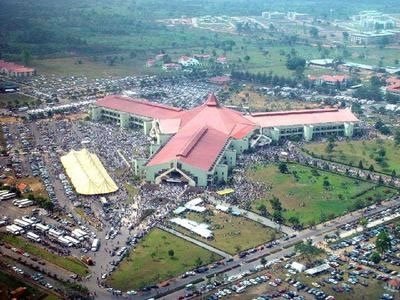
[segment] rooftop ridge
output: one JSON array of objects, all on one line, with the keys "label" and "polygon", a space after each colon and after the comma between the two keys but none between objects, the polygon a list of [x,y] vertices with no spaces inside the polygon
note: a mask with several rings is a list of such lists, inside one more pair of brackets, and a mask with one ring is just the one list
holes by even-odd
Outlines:
[{"label": "rooftop ridge", "polygon": [[[111,96],[108,97],[112,98],[117,98],[123,100],[125,100],[131,102],[135,102],[144,104],[150,106],[156,107],[179,112],[183,110],[184,109],[170,106],[163,104],[152,102],[142,98],[132,98],[128,96],[120,95]],[[105,99],[104,97],[103,99],[99,99],[101,100]]]},{"label": "rooftop ridge", "polygon": [[291,115],[309,113],[315,113],[332,112],[339,111],[339,109],[337,108],[325,108],[321,109],[314,109],[298,110],[286,111],[266,112],[251,113],[251,116],[255,117],[260,116],[267,116],[286,115]]},{"label": "rooftop ridge", "polygon": [[204,135],[208,130],[208,128],[206,127],[202,127],[197,131],[181,149],[177,155],[177,156],[181,156],[186,157],[194,147]]}]

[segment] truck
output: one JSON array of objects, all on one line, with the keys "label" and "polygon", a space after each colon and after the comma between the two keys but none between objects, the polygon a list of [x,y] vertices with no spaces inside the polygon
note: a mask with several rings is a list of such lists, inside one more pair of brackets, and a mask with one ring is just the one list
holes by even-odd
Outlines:
[{"label": "truck", "polygon": [[18,204],[18,208],[23,208],[28,207],[33,205],[35,203],[31,200],[26,200],[24,201],[23,201]]},{"label": "truck", "polygon": [[68,239],[66,239],[62,236],[58,237],[58,242],[65,246],[70,247],[74,246],[73,245]]},{"label": "truck", "polygon": [[10,225],[7,225],[6,227],[6,231],[11,233],[15,235],[18,235],[24,232],[23,228],[20,227],[14,224]]},{"label": "truck", "polygon": [[38,230],[42,232],[46,232],[50,229],[49,226],[39,223],[35,224],[34,227]]},{"label": "truck", "polygon": [[31,225],[31,224],[20,219],[14,219],[13,223],[18,226],[20,226],[20,227],[25,229],[30,227]]},{"label": "truck", "polygon": [[96,239],[93,240],[92,244],[91,251],[96,252],[99,248],[100,244],[100,240],[96,238]]},{"label": "truck", "polygon": [[27,237],[32,240],[36,242],[41,242],[41,240],[40,236],[32,232],[27,232]]}]

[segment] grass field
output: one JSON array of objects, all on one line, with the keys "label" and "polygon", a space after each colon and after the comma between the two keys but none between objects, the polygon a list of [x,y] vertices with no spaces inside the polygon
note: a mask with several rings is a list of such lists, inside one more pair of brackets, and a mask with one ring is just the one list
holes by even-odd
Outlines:
[{"label": "grass field", "polygon": [[308,109],[321,107],[319,103],[306,102],[302,101],[276,99],[275,97],[267,96],[261,94],[255,91],[250,88],[247,88],[234,95],[229,99],[226,102],[227,105],[234,105],[238,106],[242,105],[250,107],[251,111],[266,111],[264,110],[273,111],[289,110],[302,109]]},{"label": "grass field", "polygon": [[[205,264],[222,258],[211,252],[164,231],[155,229],[148,234],[119,266],[117,270],[108,278],[107,283],[113,287],[124,291],[132,289],[138,289],[150,284],[154,284],[175,276],[194,268],[199,263]],[[174,254],[172,257],[168,254],[169,250],[173,250]]]},{"label": "grass field", "polygon": [[22,238],[4,234],[0,236],[2,240],[12,245],[40,258],[47,261],[76,274],[83,276],[89,274],[88,268],[81,262],[77,259],[73,257],[69,257],[61,256],[54,254],[41,247],[34,244]]},{"label": "grass field", "polygon": [[281,236],[274,229],[267,227],[243,217],[233,216],[229,214],[218,211],[214,211],[211,215],[194,213],[191,212],[186,214],[186,218],[198,222],[204,222],[211,225],[210,229],[214,232],[214,238],[210,240],[205,239],[179,226],[174,226],[175,229],[185,234],[226,252],[233,255],[241,251],[258,246],[259,245],[270,241]]},{"label": "grass field", "polygon": [[8,93],[6,94],[0,94],[0,108],[11,108],[28,106],[29,107],[35,107],[37,102],[37,100],[33,98],[17,93]]},{"label": "grass field", "polygon": [[[372,164],[375,170],[384,173],[391,174],[394,169],[399,176],[400,174],[400,146],[396,146],[393,141],[377,139],[376,140],[362,141],[353,141],[335,142],[335,147],[331,153],[326,153],[326,144],[320,143],[313,143],[305,145],[304,147],[309,153],[313,153],[317,156],[322,156],[325,158],[346,164],[355,166],[359,166],[359,162],[362,161],[363,167],[368,168]],[[384,157],[379,154],[382,148],[385,153]]]},{"label": "grass field", "polygon": [[[340,175],[318,170],[308,167],[295,164],[288,164],[289,174],[284,174],[280,172],[277,165],[272,164],[264,166],[255,166],[247,171],[247,174],[252,180],[263,183],[270,187],[262,199],[254,199],[252,206],[252,210],[257,211],[260,204],[265,204],[269,212],[272,212],[269,200],[275,197],[279,198],[284,209],[283,215],[286,220],[292,216],[297,216],[302,224],[318,223],[350,211],[389,197],[396,193],[396,190]],[[324,185],[324,181],[328,181],[329,185]]]}]

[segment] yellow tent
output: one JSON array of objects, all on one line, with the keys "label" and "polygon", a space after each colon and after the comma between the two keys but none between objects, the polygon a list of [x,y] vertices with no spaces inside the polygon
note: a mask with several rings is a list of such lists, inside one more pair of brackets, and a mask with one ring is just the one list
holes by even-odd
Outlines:
[{"label": "yellow tent", "polygon": [[117,186],[107,172],[99,159],[95,154],[91,153],[86,149],[83,149],[79,151],[72,150],[67,154],[61,157],[61,161],[75,189],[79,194],[88,195],[107,194],[118,190]]},{"label": "yellow tent", "polygon": [[228,188],[226,189],[215,192],[219,195],[222,196],[230,194],[234,192],[234,189]]}]

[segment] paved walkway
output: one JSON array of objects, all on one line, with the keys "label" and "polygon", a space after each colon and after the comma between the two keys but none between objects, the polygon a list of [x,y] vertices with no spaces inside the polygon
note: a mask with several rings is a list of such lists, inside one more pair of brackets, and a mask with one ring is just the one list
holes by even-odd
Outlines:
[{"label": "paved walkway", "polygon": [[232,255],[229,254],[222,251],[207,244],[195,239],[185,235],[173,229],[160,225],[158,227],[163,230],[168,232],[174,235],[184,239],[197,245],[201,247],[217,254],[225,258],[232,258]]},{"label": "paved walkway", "polygon": [[216,205],[222,205],[230,207],[234,209],[235,210],[240,212],[242,216],[256,222],[264,225],[278,230],[288,235],[297,234],[298,232],[291,228],[287,226],[279,224],[265,217],[259,215],[250,211],[245,210],[238,207],[222,201],[217,200],[213,197],[211,195],[208,199],[210,202]]}]

